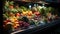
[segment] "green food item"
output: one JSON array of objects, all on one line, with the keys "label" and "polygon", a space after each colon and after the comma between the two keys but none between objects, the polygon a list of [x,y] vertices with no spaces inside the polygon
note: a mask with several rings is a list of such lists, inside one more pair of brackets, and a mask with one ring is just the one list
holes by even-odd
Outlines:
[{"label": "green food item", "polygon": [[17,13],[19,11],[17,9],[13,8],[14,9],[9,9],[10,12]]},{"label": "green food item", "polygon": [[20,13],[24,12],[23,11],[23,9],[19,8],[15,9]]},{"label": "green food item", "polygon": [[5,5],[5,6],[9,6],[9,1],[4,1],[6,2]]},{"label": "green food item", "polygon": [[28,18],[24,16],[23,18],[22,16],[22,21],[27,22],[29,22],[29,19]]},{"label": "green food item", "polygon": [[38,24],[36,21],[35,23],[36,27]]},{"label": "green food item", "polygon": [[18,20],[21,21],[22,21],[22,17],[19,17]]},{"label": "green food item", "polygon": [[11,5],[13,5],[15,3],[12,1],[8,3]]},{"label": "green food item", "polygon": [[41,12],[41,15],[44,15],[45,17],[46,13],[45,11],[42,7],[40,14]]},{"label": "green food item", "polygon": [[45,12],[48,13],[51,11],[51,7],[49,7],[45,9]]},{"label": "green food item", "polygon": [[9,15],[6,13],[2,15],[6,18],[9,18]]},{"label": "green food item", "polygon": [[9,1],[6,1],[6,2],[3,8],[5,10],[3,11],[8,11],[9,5]]},{"label": "green food item", "polygon": [[4,6],[3,10],[4,8],[4,12],[10,10],[8,9],[9,7],[8,6]]},{"label": "green food item", "polygon": [[34,25],[36,23],[32,20],[29,21],[30,25]]},{"label": "green food item", "polygon": [[47,14],[48,13],[54,13],[54,8],[51,7],[47,7],[45,10],[46,16]]},{"label": "green food item", "polygon": [[20,8],[16,9],[19,11],[20,11]]},{"label": "green food item", "polygon": [[41,6],[38,6],[37,9],[40,13],[42,8]]},{"label": "green food item", "polygon": [[4,18],[8,18],[7,17],[4,13],[3,16]]},{"label": "green food item", "polygon": [[23,6],[19,7],[25,11],[29,10],[25,7]]},{"label": "green food item", "polygon": [[39,22],[35,22],[35,25],[38,26],[39,24]]},{"label": "green food item", "polygon": [[33,12],[34,11],[37,11],[37,8],[36,7],[32,7]]}]

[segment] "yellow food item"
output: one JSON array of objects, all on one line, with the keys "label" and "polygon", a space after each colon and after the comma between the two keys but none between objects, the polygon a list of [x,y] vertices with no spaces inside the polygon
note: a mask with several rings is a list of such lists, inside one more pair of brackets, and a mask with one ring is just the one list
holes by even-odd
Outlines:
[{"label": "yellow food item", "polygon": [[51,16],[51,13],[47,13],[47,16]]},{"label": "yellow food item", "polygon": [[18,20],[15,16],[14,17],[10,17],[10,21],[12,22],[16,22],[14,21]]},{"label": "yellow food item", "polygon": [[33,17],[31,16],[27,16],[27,18],[31,19]]},{"label": "yellow food item", "polygon": [[17,28],[17,26],[14,26],[14,28]]},{"label": "yellow food item", "polygon": [[13,28],[18,28],[16,27],[20,25],[16,22],[13,23]]},{"label": "yellow food item", "polygon": [[27,15],[28,11],[26,11],[24,12],[23,10],[22,14],[23,16]]},{"label": "yellow food item", "polygon": [[26,11],[26,15],[28,12],[29,11]]},{"label": "yellow food item", "polygon": [[26,15],[26,12],[21,13],[24,15]]},{"label": "yellow food item", "polygon": [[16,24],[16,26],[19,26],[19,24]]},{"label": "yellow food item", "polygon": [[19,17],[20,16],[16,16],[17,20]]},{"label": "yellow food item", "polygon": [[28,16],[32,16],[33,12],[32,14],[32,11],[28,11]]},{"label": "yellow food item", "polygon": [[47,13],[47,17],[51,17],[52,16],[51,13]]},{"label": "yellow food item", "polygon": [[13,22],[17,24],[20,22]]}]

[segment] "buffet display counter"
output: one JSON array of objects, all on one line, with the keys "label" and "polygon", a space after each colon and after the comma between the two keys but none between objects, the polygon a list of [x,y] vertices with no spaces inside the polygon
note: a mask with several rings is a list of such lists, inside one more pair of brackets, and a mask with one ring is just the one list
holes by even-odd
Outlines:
[{"label": "buffet display counter", "polygon": [[58,13],[59,13],[59,10],[57,9],[60,9],[54,6],[53,8],[52,4],[50,7],[50,3],[45,2],[43,1],[37,2],[33,2],[29,1],[31,2],[19,1],[5,1],[5,4],[3,8],[3,26],[6,31],[8,31],[8,33],[15,34],[30,34],[34,32],[41,31],[42,31],[51,27],[56,26],[54,25],[59,25],[60,23],[60,17]]},{"label": "buffet display counter", "polygon": [[31,34],[35,32],[40,31],[40,32],[52,27],[56,25],[59,25],[60,23],[60,19],[57,20],[53,22],[49,23],[48,23],[44,25],[40,25],[36,27],[29,28],[21,31],[21,30],[16,31],[11,33],[12,34]]}]

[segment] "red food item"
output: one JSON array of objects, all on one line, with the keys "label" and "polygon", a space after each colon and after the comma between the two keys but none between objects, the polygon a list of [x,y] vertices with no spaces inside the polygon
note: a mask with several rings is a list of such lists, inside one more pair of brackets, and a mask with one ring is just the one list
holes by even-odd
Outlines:
[{"label": "red food item", "polygon": [[30,24],[23,21],[19,21],[20,27],[28,27],[29,25]]},{"label": "red food item", "polygon": [[38,20],[38,18],[33,18],[36,20]]},{"label": "red food item", "polygon": [[6,23],[8,21],[4,20],[3,22]]},{"label": "red food item", "polygon": [[13,5],[10,5],[9,8],[13,9],[14,8]]},{"label": "red food item", "polygon": [[20,28],[21,27],[23,27],[23,21],[19,21]]},{"label": "red food item", "polygon": [[4,26],[8,23],[5,19],[3,22],[3,27],[6,27]]},{"label": "red food item", "polygon": [[29,25],[29,23],[24,22],[24,27],[28,27]]},{"label": "red food item", "polygon": [[47,20],[50,21],[50,17],[47,17]]},{"label": "red food item", "polygon": [[19,21],[19,24],[22,24],[23,22],[24,21]]},{"label": "red food item", "polygon": [[56,15],[55,18],[56,19],[60,18]]},{"label": "red food item", "polygon": [[20,16],[20,13],[17,13],[16,16]]},{"label": "red food item", "polygon": [[10,20],[6,20],[8,22],[12,22]]},{"label": "red food item", "polygon": [[38,16],[39,15],[41,14],[37,11],[33,13]]},{"label": "red food item", "polygon": [[14,29],[17,29],[19,27],[15,26]]},{"label": "red food item", "polygon": [[9,22],[11,21],[9,20],[4,20],[3,23],[4,21],[4,25],[5,25]]}]

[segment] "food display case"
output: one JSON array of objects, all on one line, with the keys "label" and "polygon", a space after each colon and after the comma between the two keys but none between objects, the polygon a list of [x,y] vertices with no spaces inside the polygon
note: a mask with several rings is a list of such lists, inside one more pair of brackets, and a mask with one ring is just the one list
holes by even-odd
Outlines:
[{"label": "food display case", "polygon": [[[11,0],[6,0],[4,4],[3,11],[3,17],[4,21],[3,19],[3,25],[4,29],[8,31],[9,33],[14,34],[19,32],[20,33],[28,33],[26,32],[30,33],[38,30],[41,30],[47,27],[52,26],[57,24],[60,23],[60,18],[59,20],[60,17],[58,13],[59,13],[58,8],[53,7],[48,4],[51,4],[43,1],[39,1],[35,2],[37,1],[33,2],[31,0],[29,1],[25,0],[27,1],[21,1],[23,0],[19,1],[17,0],[9,1]],[[57,23],[57,22],[58,22],[59,23]]]}]

